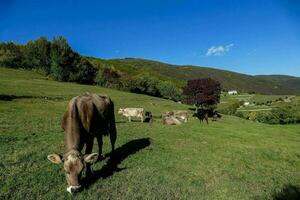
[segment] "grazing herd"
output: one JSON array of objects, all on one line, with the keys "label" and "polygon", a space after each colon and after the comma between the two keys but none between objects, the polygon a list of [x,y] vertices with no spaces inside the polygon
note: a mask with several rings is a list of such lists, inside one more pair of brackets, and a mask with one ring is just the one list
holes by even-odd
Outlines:
[{"label": "grazing herd", "polygon": [[[92,175],[91,165],[97,161],[103,159],[102,152],[103,136],[108,136],[109,134],[111,144],[112,154],[113,155],[115,147],[115,143],[117,136],[114,111],[114,103],[108,96],[86,93],[84,94],[73,98],[69,103],[63,117],[61,126],[65,133],[64,142],[65,150],[63,155],[55,154],[48,155],[48,160],[55,164],[63,163],[67,184],[67,191],[72,194],[80,190],[81,188],[81,175],[84,169],[86,171],[86,178]],[[143,122],[152,122],[153,118],[152,113],[143,109],[145,108],[120,108],[118,113],[128,118],[128,122],[132,122],[132,118],[136,118]],[[187,111],[173,110],[175,111],[165,112],[162,116],[162,123],[168,125],[179,125],[183,123],[187,123],[189,115]],[[208,122],[208,113],[203,112],[197,112],[194,116],[198,117],[202,122],[204,118]],[[94,138],[97,138],[99,149],[99,153],[92,153]],[[83,155],[82,150],[85,144],[86,148]]]}]

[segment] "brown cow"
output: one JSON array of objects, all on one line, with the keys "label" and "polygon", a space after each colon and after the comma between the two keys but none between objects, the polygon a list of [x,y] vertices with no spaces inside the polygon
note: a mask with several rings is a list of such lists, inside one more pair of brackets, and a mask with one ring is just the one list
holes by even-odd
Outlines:
[{"label": "brown cow", "polygon": [[[62,127],[65,132],[65,151],[63,155],[53,154],[48,155],[48,159],[55,164],[64,163],[64,167],[66,178],[68,184],[67,191],[72,194],[80,189],[80,177],[83,170],[86,166],[87,177],[91,172],[90,165],[98,160],[98,156],[102,157],[102,153],[103,135],[110,135],[110,140],[113,153],[117,134],[116,133],[114,110],[114,105],[109,97],[86,93],[80,96],[75,97],[69,102],[67,110],[64,114],[62,122]],[[96,153],[92,153],[93,141],[96,136],[99,148],[99,155]],[[81,154],[84,144],[86,144],[85,154]]]}]

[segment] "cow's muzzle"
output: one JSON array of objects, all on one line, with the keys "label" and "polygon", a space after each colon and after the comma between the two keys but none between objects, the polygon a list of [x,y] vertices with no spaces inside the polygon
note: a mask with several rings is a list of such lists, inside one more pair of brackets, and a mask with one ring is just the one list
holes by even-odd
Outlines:
[{"label": "cow's muzzle", "polygon": [[72,194],[78,191],[80,191],[78,190],[82,187],[80,185],[78,186],[71,186],[67,187],[67,191]]}]

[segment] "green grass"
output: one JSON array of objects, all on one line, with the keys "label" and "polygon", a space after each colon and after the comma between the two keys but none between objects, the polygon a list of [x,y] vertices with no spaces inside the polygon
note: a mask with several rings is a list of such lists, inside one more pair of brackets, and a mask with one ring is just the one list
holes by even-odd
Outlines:
[{"label": "green grass", "polygon": [[[60,154],[63,150],[63,132],[60,126],[60,121],[69,99],[86,91],[107,94],[112,98],[116,106],[116,110],[121,107],[134,106],[142,107],[153,112],[155,116],[155,120],[153,124],[135,122],[131,123],[117,123],[118,136],[117,143],[118,152],[123,154],[116,166],[107,159],[94,165],[93,169],[99,177],[87,188],[74,196],[74,199],[211,199],[272,199],[274,194],[280,192],[285,185],[300,187],[300,125],[274,126],[247,121],[236,117],[224,116],[217,122],[208,125],[199,123],[196,119],[192,119],[186,124],[178,126],[163,126],[159,118],[161,113],[168,110],[179,109],[187,109],[187,106],[162,99],[92,86],[56,82],[30,71],[26,71],[0,68],[0,95],[14,95],[21,98],[17,98],[11,101],[0,101],[0,199],[72,199],[66,191],[66,184],[62,166],[52,164],[46,159],[47,155],[54,152]],[[110,152],[109,142],[107,137],[104,142],[104,153]],[[116,114],[118,122],[126,122],[125,118]],[[107,173],[111,175],[106,177]]]}]

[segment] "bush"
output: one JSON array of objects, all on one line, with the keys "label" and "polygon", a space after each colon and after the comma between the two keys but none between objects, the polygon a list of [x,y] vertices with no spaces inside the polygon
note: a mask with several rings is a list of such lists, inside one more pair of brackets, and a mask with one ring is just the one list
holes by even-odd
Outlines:
[{"label": "bush", "polygon": [[105,68],[103,69],[98,71],[98,73],[96,77],[96,83],[101,86],[106,87],[114,88],[119,89],[123,89],[123,85],[121,79],[121,75],[115,70],[111,68]]},{"label": "bush", "polygon": [[300,122],[300,118],[299,114],[298,116],[286,107],[284,108],[279,108],[271,110],[271,112],[267,113],[268,112],[258,114],[257,119],[257,121],[264,123],[273,124],[283,124],[298,123]]},{"label": "bush", "polygon": [[161,97],[161,95],[158,88],[157,89],[158,81],[158,80],[154,78],[150,77],[139,77],[139,78],[131,80],[129,87],[129,91],[136,93],[152,95],[151,96]]},{"label": "bush", "polygon": [[69,77],[69,81],[72,81],[84,84],[90,84],[94,83],[97,71],[97,68],[86,59],[82,57],[78,54],[76,54],[76,59],[74,59],[73,64],[74,67],[70,73]]},{"label": "bush", "polygon": [[219,109],[218,111],[223,114],[232,115],[236,114],[237,109],[240,107],[240,102],[237,101],[233,103],[226,107],[222,109]]},{"label": "bush", "polygon": [[182,100],[181,99],[181,92],[176,86],[171,83],[167,81],[160,81],[157,86],[158,90],[160,94],[163,98],[170,99],[176,101]]}]

